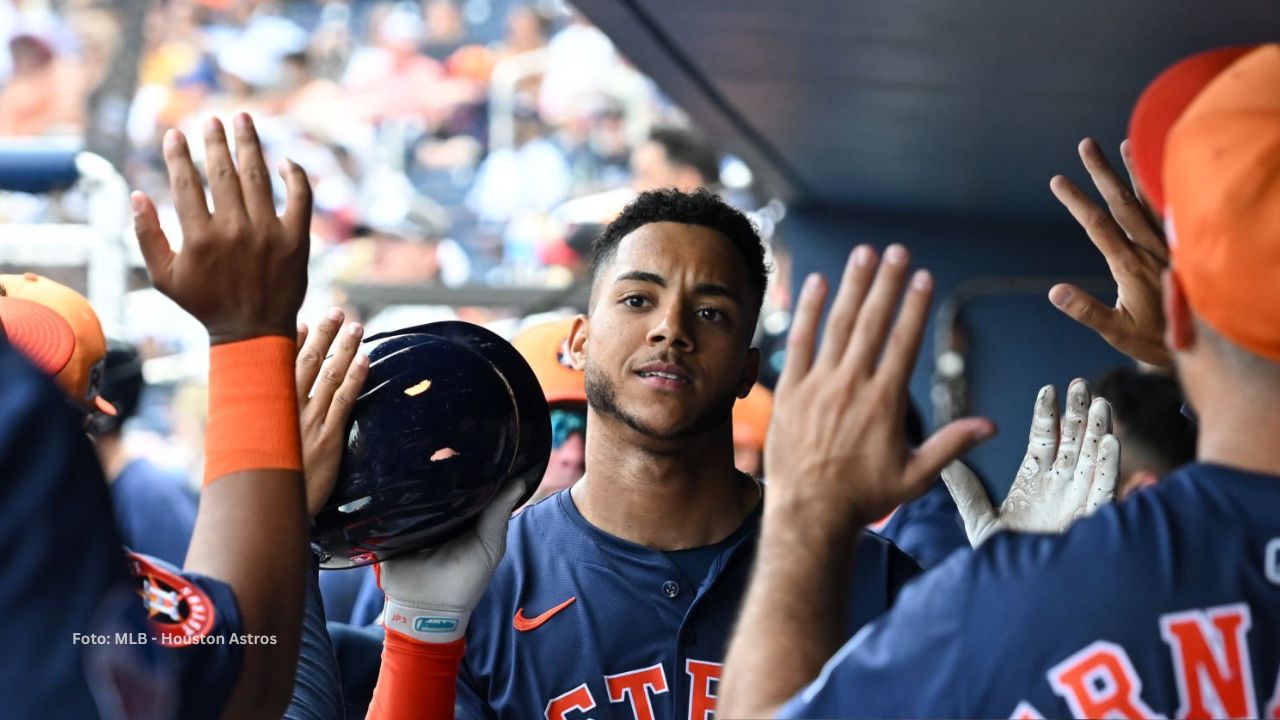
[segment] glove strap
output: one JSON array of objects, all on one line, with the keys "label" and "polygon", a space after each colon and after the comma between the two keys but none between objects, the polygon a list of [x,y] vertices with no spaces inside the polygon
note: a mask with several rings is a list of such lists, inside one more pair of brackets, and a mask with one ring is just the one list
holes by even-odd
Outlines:
[{"label": "glove strap", "polygon": [[437,644],[454,642],[464,637],[471,612],[452,609],[426,608],[402,603],[388,597],[384,606],[383,619],[384,627],[423,643]]}]

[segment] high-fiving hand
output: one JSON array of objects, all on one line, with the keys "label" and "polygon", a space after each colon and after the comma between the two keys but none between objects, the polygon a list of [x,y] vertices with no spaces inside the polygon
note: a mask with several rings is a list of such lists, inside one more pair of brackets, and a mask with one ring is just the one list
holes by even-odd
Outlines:
[{"label": "high-fiving hand", "polygon": [[779,522],[809,524],[814,531],[826,533],[857,530],[927,490],[943,465],[995,432],[989,420],[965,418],[945,426],[914,450],[908,447],[902,428],[907,404],[907,385],[918,354],[932,293],[932,279],[927,271],[917,271],[907,284],[908,252],[900,245],[889,246],[877,271],[876,253],[868,246],[858,247],[851,255],[827,322],[821,348],[815,348],[826,285],[819,276],[811,276],[801,292],[787,346],[787,360],[778,384],[765,458],[769,489],[766,503],[792,519]]},{"label": "high-fiving hand", "polygon": [[164,138],[163,150],[183,236],[182,251],[175,253],[161,228],[155,206],[144,193],[135,192],[131,198],[137,237],[154,286],[205,325],[212,345],[266,335],[294,337],[297,313],[306,289],[310,234],[311,190],[304,170],[295,163],[285,162],[279,171],[286,183],[288,200],[284,214],[277,217],[269,175],[251,118],[243,112],[235,117],[236,160],[234,164],[223,127],[215,117],[207,123],[204,136],[209,182],[215,209],[210,213],[202,184],[183,134],[171,129]]},{"label": "high-fiving hand", "polygon": [[[1067,208],[1105,258],[1117,286],[1117,302],[1112,309],[1074,285],[1060,284],[1051,288],[1049,297],[1053,304],[1070,317],[1093,330],[1119,351],[1138,361],[1161,367],[1172,366],[1172,360],[1163,340],[1164,323],[1160,277],[1168,262],[1168,250],[1159,223],[1148,210],[1136,185],[1132,187],[1116,173],[1094,140],[1086,139],[1079,145],[1079,154],[1095,185],[1107,203],[1108,211],[1099,207],[1075,185],[1062,176],[1053,177],[1050,186],[1057,199]],[[1130,166],[1127,141],[1120,148],[1126,167]]]},{"label": "high-fiving hand", "polygon": [[1102,397],[1092,398],[1088,384],[1078,378],[1069,387],[1064,418],[1058,423],[1056,393],[1052,385],[1042,388],[1036,400],[1026,454],[1007,496],[997,513],[981,482],[969,468],[957,460],[942,471],[942,477],[956,502],[971,545],[975,547],[1000,530],[1024,532],[1061,533],[1076,520],[1113,501],[1119,474],[1120,446],[1111,429],[1111,407]]}]

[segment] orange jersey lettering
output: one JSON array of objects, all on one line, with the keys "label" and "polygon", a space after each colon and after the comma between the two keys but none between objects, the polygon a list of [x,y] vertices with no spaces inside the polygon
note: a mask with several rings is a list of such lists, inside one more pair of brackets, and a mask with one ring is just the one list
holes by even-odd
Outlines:
[{"label": "orange jersey lettering", "polygon": [[1066,701],[1075,717],[1088,718],[1128,718],[1132,720],[1161,717],[1143,703],[1140,697],[1142,684],[1126,651],[1116,644],[1104,641],[1095,641],[1049,670],[1047,676],[1054,691]]},{"label": "orange jersey lettering", "polygon": [[1237,603],[1204,610],[1194,610],[1164,615],[1160,619],[1161,635],[1172,650],[1174,675],[1177,683],[1180,703],[1177,714],[1178,718],[1201,719],[1229,717],[1236,718],[1258,717],[1250,659],[1247,652],[1246,636],[1252,623],[1248,605]]}]

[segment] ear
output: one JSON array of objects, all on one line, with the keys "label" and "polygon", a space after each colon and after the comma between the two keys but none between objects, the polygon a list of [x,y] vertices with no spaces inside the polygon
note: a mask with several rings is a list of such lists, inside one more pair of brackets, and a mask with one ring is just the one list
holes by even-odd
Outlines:
[{"label": "ear", "polygon": [[587,342],[589,331],[589,320],[587,316],[579,314],[575,319],[568,338],[568,355],[574,369],[578,371],[585,371],[585,362]]},{"label": "ear", "polygon": [[758,379],[761,359],[761,353],[759,349],[754,347],[749,349],[748,355],[739,384],[737,395],[738,398],[744,398],[748,395]]},{"label": "ear", "polygon": [[1166,323],[1165,334],[1165,343],[1172,350],[1182,352],[1190,351],[1195,344],[1196,334],[1192,313],[1185,294],[1176,277],[1170,269],[1166,269],[1163,274],[1163,309]]},{"label": "ear", "polygon": [[1159,476],[1154,472],[1147,470],[1140,470],[1133,473],[1125,480],[1119,494],[1119,499],[1123,499],[1135,492],[1154,485],[1158,482]]}]

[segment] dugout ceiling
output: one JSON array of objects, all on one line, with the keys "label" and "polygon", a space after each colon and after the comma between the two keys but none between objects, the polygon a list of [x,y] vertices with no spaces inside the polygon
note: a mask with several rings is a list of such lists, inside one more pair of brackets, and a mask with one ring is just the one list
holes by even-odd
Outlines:
[{"label": "dugout ceiling", "polygon": [[928,0],[575,0],[575,5],[723,147],[744,157],[773,193],[795,204],[1000,217],[1061,215],[1046,186],[1054,172],[1082,177],[1074,146],[1086,133],[1098,137],[1114,158],[1134,100],[1147,80],[1178,57],[1210,46],[1280,40],[1280,3],[1273,0],[986,0],[979,2]]}]

